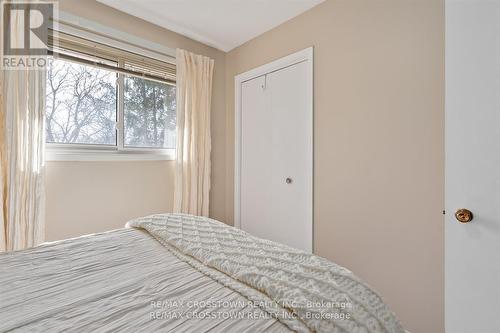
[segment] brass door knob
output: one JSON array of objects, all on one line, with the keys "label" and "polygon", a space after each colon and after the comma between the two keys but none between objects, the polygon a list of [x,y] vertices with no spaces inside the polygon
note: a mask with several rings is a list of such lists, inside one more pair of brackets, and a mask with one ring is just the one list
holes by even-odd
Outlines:
[{"label": "brass door knob", "polygon": [[471,211],[467,209],[459,209],[455,212],[455,216],[458,221],[462,223],[467,223],[473,220],[473,215]]}]

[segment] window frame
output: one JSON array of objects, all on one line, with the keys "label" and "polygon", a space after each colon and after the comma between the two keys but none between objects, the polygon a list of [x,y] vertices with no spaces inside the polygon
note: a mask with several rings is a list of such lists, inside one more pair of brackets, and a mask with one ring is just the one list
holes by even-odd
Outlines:
[{"label": "window frame", "polygon": [[[116,145],[104,144],[59,143],[45,142],[46,152],[45,160],[50,161],[146,161],[169,160],[175,160],[176,156],[176,148],[131,147],[124,146],[125,131],[124,112],[124,82],[126,74],[116,71],[116,133]],[[117,68],[123,68],[125,64],[123,60],[117,61]],[[61,59],[67,61],[69,60]]]}]

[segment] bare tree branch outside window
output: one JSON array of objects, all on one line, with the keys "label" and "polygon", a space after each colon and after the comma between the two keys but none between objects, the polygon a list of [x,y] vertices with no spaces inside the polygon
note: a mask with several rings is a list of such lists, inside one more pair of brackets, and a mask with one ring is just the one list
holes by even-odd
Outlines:
[{"label": "bare tree branch outside window", "polygon": [[46,141],[57,143],[98,144],[116,145],[116,73],[100,69],[60,60],[54,59],[48,69],[47,78],[46,121]]},{"label": "bare tree branch outside window", "polygon": [[175,148],[176,107],[175,86],[132,76],[124,76],[124,83],[123,102],[117,94],[117,81],[118,73],[58,59],[54,59],[48,69],[47,78],[46,141],[50,143],[117,145],[117,103],[123,103],[124,119],[123,131],[125,147],[159,148]]}]

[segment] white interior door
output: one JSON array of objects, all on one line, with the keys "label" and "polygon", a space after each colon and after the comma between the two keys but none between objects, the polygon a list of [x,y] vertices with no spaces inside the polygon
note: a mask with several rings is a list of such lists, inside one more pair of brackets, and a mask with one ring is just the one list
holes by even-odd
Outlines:
[{"label": "white interior door", "polygon": [[312,253],[312,118],[310,65],[309,61],[302,61],[241,83],[240,175],[240,193],[239,226],[244,230],[256,236],[286,244]]},{"label": "white interior door", "polygon": [[[445,313],[446,333],[500,333],[500,36],[500,2],[479,0],[446,0],[446,191],[445,250]],[[459,208],[466,208],[474,214],[470,223],[459,223],[453,214]]]}]

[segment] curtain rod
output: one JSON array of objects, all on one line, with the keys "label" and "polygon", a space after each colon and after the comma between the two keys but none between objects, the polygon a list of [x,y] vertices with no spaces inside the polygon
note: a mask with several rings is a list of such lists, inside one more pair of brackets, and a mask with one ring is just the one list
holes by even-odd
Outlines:
[{"label": "curtain rod", "polygon": [[[175,55],[175,50],[145,39],[133,36],[126,33],[96,22],[79,17],[60,10],[58,19],[51,18],[51,20],[55,25],[55,30],[67,33],[78,32],[78,37],[80,33],[91,34],[98,38],[102,38],[125,45],[151,53],[148,57],[173,64],[176,62]],[[127,49],[125,50],[129,52],[134,52]],[[162,50],[158,50],[158,48],[163,48]]]}]

